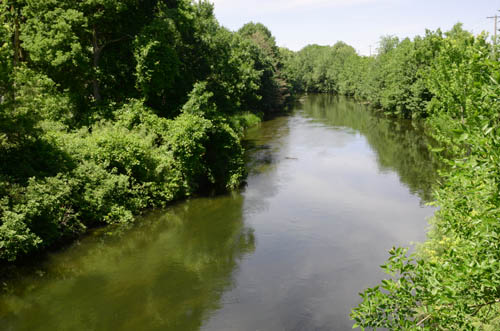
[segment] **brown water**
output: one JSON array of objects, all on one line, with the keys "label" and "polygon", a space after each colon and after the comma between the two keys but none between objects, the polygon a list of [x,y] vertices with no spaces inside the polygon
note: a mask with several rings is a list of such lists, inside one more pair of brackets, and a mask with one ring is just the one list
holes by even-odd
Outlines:
[{"label": "brown water", "polygon": [[103,229],[60,252],[51,255],[36,268],[5,284],[6,293],[0,296],[0,330],[349,330],[352,324],[348,316],[351,308],[359,302],[358,292],[377,283],[383,276],[379,268],[392,245],[407,245],[425,239],[426,220],[435,210],[422,202],[429,199],[431,183],[436,179],[435,166],[426,149],[427,139],[409,123],[381,118],[352,101],[325,95],[310,95],[290,115],[276,118],[250,130],[247,137],[249,175],[246,187],[239,192],[216,197],[193,199],[142,217],[134,228],[110,235],[106,233],[117,229]]}]

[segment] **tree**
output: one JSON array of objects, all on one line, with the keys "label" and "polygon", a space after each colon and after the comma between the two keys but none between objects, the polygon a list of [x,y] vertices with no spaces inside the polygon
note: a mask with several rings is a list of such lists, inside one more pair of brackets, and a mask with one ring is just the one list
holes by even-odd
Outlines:
[{"label": "tree", "polygon": [[27,2],[23,9],[25,22],[21,29],[21,38],[23,45],[29,55],[29,62],[38,69],[43,71],[58,84],[69,90],[75,101],[83,109],[91,100],[96,104],[106,101],[121,100],[126,95],[133,94],[134,86],[132,42],[144,25],[152,19],[157,1],[111,0],[94,0],[74,1],[52,0],[45,1],[37,0]]},{"label": "tree", "polygon": [[396,36],[387,35],[382,37],[381,37],[379,41],[379,48],[377,48],[378,54],[379,55],[383,55],[396,48],[396,47],[399,43],[399,38]]}]

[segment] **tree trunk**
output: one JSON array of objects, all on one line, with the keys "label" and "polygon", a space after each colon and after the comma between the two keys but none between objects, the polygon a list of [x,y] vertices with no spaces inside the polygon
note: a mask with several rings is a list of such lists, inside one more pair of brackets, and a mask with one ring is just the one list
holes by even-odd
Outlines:
[{"label": "tree trunk", "polygon": [[[16,8],[11,4],[11,12],[13,16],[14,33],[12,41],[13,41],[13,52],[14,50],[13,59],[13,72],[14,74],[18,66],[20,61],[20,29],[19,16]],[[14,77],[13,84],[11,90],[11,99],[13,102],[13,106],[15,110],[16,105],[15,101],[16,97],[16,80]]]},{"label": "tree trunk", "polygon": [[98,45],[97,36],[97,32],[94,26],[93,31],[93,78],[92,82],[93,86],[93,95],[96,102],[100,102],[101,100],[100,90],[99,85],[98,76],[97,78],[100,57],[103,47]]},{"label": "tree trunk", "polygon": [[[20,53],[20,34],[19,19],[17,14],[15,14],[14,23],[14,51],[13,67],[17,67],[19,63]],[[16,10],[13,7],[12,10]]]}]

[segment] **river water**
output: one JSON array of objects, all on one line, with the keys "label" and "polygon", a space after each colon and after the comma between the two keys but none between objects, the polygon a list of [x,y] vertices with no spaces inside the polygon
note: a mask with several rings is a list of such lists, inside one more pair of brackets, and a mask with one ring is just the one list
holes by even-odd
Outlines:
[{"label": "river water", "polygon": [[387,251],[394,245],[407,246],[425,239],[427,220],[436,210],[425,205],[431,193],[431,185],[436,179],[435,164],[426,149],[427,138],[409,122],[386,119],[347,99],[326,95],[310,95],[303,98],[290,115],[278,117],[249,130],[246,141],[249,174],[246,185],[241,191],[219,196],[192,199],[142,217],[132,229],[100,229],[64,250],[50,254],[41,262],[3,285],[6,289],[0,296],[0,330],[327,330],[350,330],[353,323],[349,319],[349,310],[360,301],[358,293],[385,277],[379,267],[388,257]]}]

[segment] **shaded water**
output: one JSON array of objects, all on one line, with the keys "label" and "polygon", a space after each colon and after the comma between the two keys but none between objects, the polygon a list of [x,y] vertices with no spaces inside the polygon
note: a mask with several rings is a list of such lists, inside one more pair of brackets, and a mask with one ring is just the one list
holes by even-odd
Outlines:
[{"label": "shaded water", "polygon": [[247,138],[249,174],[247,186],[240,192],[217,197],[193,199],[143,217],[134,228],[113,236],[103,234],[109,228],[87,237],[64,251],[52,254],[33,271],[8,284],[6,293],[0,296],[0,330],[349,330],[352,324],[348,316],[351,308],[359,302],[358,292],[374,284],[383,276],[378,267],[387,258],[387,250],[394,245],[405,245],[425,239],[426,220],[435,210],[423,204],[430,196],[430,184],[437,178],[434,163],[426,151],[426,138],[408,123],[377,117],[362,106],[346,99],[323,95],[310,95],[290,115],[276,118],[248,132]]}]

